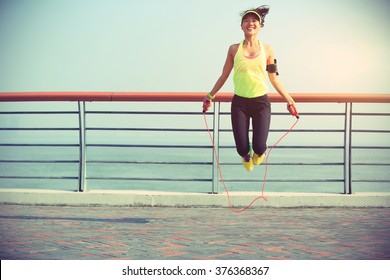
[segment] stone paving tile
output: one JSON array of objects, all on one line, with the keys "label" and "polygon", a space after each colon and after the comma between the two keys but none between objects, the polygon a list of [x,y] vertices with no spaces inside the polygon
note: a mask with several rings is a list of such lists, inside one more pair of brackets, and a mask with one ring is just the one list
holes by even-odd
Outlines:
[{"label": "stone paving tile", "polygon": [[242,214],[234,214],[229,209],[219,208],[148,208],[126,207],[76,207],[54,206],[0,205],[0,259],[93,259],[138,259],[196,260],[217,259],[265,259],[274,260],[294,259],[390,259],[390,208],[273,208],[251,209]]}]

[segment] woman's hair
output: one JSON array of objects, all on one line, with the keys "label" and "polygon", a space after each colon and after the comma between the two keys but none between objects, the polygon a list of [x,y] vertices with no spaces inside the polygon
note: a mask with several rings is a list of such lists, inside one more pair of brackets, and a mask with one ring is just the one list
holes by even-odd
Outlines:
[{"label": "woman's hair", "polygon": [[264,19],[267,14],[268,14],[270,7],[267,5],[263,5],[254,9],[250,9],[243,12],[241,14],[242,19],[243,19],[244,15],[249,12],[251,11],[255,11],[256,13],[260,15],[261,19],[260,27],[264,27]]}]

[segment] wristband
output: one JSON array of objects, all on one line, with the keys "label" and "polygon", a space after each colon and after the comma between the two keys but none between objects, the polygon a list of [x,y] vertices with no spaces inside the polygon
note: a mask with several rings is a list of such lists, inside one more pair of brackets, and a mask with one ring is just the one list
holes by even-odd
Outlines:
[{"label": "wristband", "polygon": [[211,93],[208,93],[207,95],[212,101],[215,97],[212,95],[211,94]]}]

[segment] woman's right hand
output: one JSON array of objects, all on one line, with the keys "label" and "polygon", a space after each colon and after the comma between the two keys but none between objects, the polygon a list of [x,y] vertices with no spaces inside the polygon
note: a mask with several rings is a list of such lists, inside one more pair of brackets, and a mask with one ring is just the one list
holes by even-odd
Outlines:
[{"label": "woman's right hand", "polygon": [[212,105],[212,101],[210,97],[207,94],[203,101],[203,113],[206,113]]}]

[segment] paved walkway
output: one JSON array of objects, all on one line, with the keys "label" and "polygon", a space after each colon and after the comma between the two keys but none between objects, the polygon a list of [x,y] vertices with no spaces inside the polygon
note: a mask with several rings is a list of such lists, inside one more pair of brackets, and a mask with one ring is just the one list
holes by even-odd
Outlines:
[{"label": "paved walkway", "polygon": [[180,208],[92,207],[5,205],[0,205],[0,259],[90,259],[94,260],[99,259],[185,259],[295,259],[390,259],[390,208],[274,208],[252,209],[238,215],[225,208]]}]

